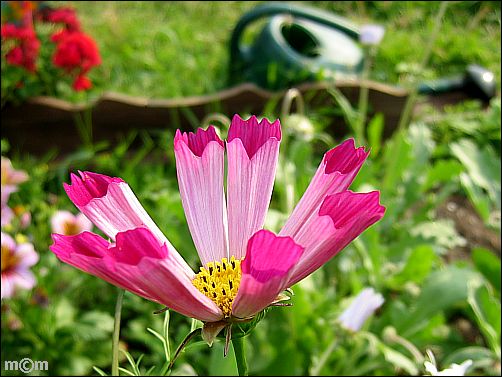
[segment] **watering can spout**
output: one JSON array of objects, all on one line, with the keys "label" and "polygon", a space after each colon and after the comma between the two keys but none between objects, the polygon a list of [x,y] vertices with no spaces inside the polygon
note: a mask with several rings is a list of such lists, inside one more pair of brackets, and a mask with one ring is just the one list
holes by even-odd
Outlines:
[{"label": "watering can spout", "polygon": [[471,63],[467,68],[464,74],[447,78],[444,78],[433,81],[421,83],[418,88],[418,93],[426,95],[438,95],[449,92],[460,91],[464,92],[471,97],[480,99],[488,103],[496,94],[496,84],[494,74],[485,68]]}]

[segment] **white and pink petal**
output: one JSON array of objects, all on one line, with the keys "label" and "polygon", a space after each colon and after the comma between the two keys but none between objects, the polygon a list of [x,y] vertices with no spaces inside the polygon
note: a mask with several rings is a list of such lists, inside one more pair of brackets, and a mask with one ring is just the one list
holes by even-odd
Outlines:
[{"label": "white and pink petal", "polygon": [[223,143],[216,133],[214,127],[210,126],[207,130],[200,129],[195,133],[182,133],[178,130],[175,137],[174,144],[178,180],[181,198],[187,221],[196,248],[203,264],[216,261],[228,256],[227,225],[227,218],[224,188],[225,149]]},{"label": "white and pink petal", "polygon": [[193,271],[184,263],[180,263],[178,258],[174,256],[177,252],[166,244],[161,244],[148,228],[137,228],[116,234],[116,243],[112,244],[97,235],[87,232],[72,236],[53,235],[54,242],[50,249],[64,262],[122,288],[148,299],[169,307],[183,314],[202,320],[219,320],[222,315],[218,307],[197,290],[191,283],[191,279],[194,275]]},{"label": "white and pink petal", "polygon": [[254,115],[246,121],[235,115],[229,129],[227,145],[228,170],[227,181],[229,253],[239,259],[245,256],[247,243],[250,237],[263,226],[271,198],[275,177],[281,138],[280,120],[271,123],[265,118],[260,123]]},{"label": "white and pink petal", "polygon": [[64,187],[69,197],[85,216],[89,219],[110,238],[114,241],[117,233],[143,226],[148,228],[157,238],[161,243],[166,242],[171,247],[170,243],[139,202],[129,186],[122,179],[109,177],[105,175],[89,172],[80,172],[81,178],[71,173],[71,186],[65,183]]}]

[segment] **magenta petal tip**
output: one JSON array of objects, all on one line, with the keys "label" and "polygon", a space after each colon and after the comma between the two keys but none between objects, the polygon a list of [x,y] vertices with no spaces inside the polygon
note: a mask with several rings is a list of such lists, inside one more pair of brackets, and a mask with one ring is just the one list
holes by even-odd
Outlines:
[{"label": "magenta petal tip", "polygon": [[324,157],[325,169],[325,174],[330,174],[335,172],[339,172],[342,174],[348,174],[352,172],[357,173],[369,154],[369,151],[365,151],[365,147],[360,147],[356,148],[354,138],[349,138],[341,144],[327,152]]},{"label": "magenta petal tip", "polygon": [[239,115],[235,114],[232,120],[228,133],[227,143],[231,142],[235,139],[240,139],[250,159],[254,156],[259,149],[270,139],[274,139],[280,141],[282,136],[281,131],[281,127],[279,118],[272,123],[264,117],[259,123],[257,118],[253,115],[247,120],[243,120]]},{"label": "magenta petal tip", "polygon": [[179,150],[179,143],[183,142],[190,150],[194,155],[198,157],[202,157],[205,149],[208,144],[213,141],[217,142],[221,147],[224,147],[224,143],[219,137],[214,126],[210,125],[206,130],[199,128],[195,133],[191,132],[182,132],[178,129],[176,132],[174,140],[174,146],[175,150]]}]

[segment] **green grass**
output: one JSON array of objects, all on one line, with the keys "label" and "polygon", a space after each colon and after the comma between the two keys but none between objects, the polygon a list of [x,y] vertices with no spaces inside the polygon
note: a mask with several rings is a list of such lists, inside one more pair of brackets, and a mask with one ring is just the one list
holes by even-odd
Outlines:
[{"label": "green grass", "polygon": [[[111,91],[152,98],[170,98],[211,93],[228,86],[227,77],[229,61],[228,43],[232,30],[242,15],[261,2],[136,2],[66,2],[77,9],[85,31],[93,36],[99,45],[103,60],[102,66],[94,70],[91,76],[97,86],[92,94],[97,95],[103,91]],[[412,72],[420,60],[432,27],[431,23],[439,7],[439,2],[423,2],[308,2],[308,5],[320,7],[346,17],[357,24],[370,23],[380,23],[386,27],[386,34],[381,45],[373,73],[374,79],[392,84],[406,85],[407,72]],[[500,83],[500,4],[496,2],[456,2],[450,4],[428,68],[422,77],[431,78],[462,73],[466,65],[472,63],[481,64],[494,71]],[[262,21],[250,26],[246,41],[253,41],[252,36],[264,25]],[[301,5],[307,2],[297,2]]]}]

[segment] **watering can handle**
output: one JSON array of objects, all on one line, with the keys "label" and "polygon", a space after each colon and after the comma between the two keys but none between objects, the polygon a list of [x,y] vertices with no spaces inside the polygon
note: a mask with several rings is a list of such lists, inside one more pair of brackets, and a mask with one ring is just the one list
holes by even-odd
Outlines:
[{"label": "watering can handle", "polygon": [[311,20],[337,29],[344,32],[354,39],[359,39],[360,32],[358,27],[343,18],[312,8],[294,6],[289,4],[277,3],[272,4],[265,4],[257,7],[242,17],[237,24],[231,36],[230,45],[230,56],[231,62],[238,68],[239,63],[244,63],[245,58],[245,52],[240,45],[240,40],[245,28],[251,23],[262,17],[270,16],[278,14],[289,14],[297,17]]}]

